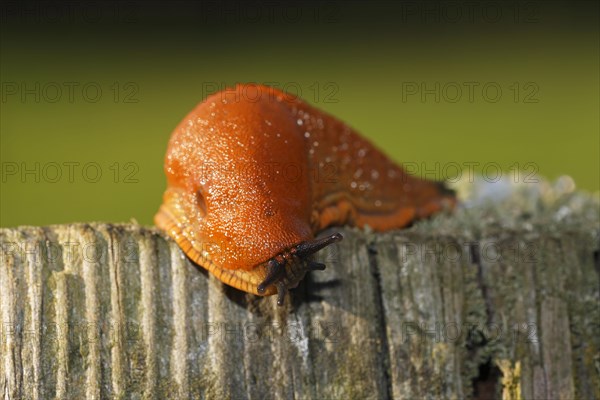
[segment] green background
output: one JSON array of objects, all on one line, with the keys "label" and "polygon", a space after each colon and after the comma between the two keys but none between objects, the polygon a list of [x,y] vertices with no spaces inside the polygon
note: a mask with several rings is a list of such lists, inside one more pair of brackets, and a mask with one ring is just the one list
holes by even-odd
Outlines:
[{"label": "green background", "polygon": [[[3,7],[0,43],[2,94],[0,126],[2,174],[0,201],[0,226],[39,225],[85,221],[130,221],[151,224],[165,187],[162,163],[170,133],[183,116],[207,95],[207,87],[245,82],[275,82],[356,128],[399,162],[416,163],[419,175],[438,178],[456,174],[451,165],[473,163],[483,166],[500,167],[513,179],[515,165],[551,179],[568,173],[581,189],[599,190],[599,39],[597,2],[579,2],[512,2],[498,6],[498,2],[364,2],[325,2],[320,5],[286,6],[271,2],[229,3],[206,2],[134,3],[95,3],[91,6],[15,2]],[[439,81],[439,103],[433,95],[408,95],[405,89],[414,84],[434,88]],[[481,92],[486,83],[502,89],[502,97],[494,103],[495,91]],[[465,82],[477,84],[470,100]],[[68,85],[76,85],[70,99]],[[457,98],[456,84],[464,90]],[[23,168],[38,171],[24,175]],[[96,99],[95,87],[103,91]]]}]

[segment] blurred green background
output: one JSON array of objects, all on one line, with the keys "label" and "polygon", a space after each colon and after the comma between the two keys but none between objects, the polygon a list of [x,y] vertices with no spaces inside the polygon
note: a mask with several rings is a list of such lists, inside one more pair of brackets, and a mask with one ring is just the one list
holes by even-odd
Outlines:
[{"label": "blurred green background", "polygon": [[183,116],[215,88],[240,82],[270,83],[300,96],[358,129],[399,162],[408,162],[415,173],[435,179],[456,176],[455,166],[486,168],[492,178],[498,166],[514,180],[516,167],[526,171],[516,177],[522,182],[532,170],[552,180],[563,173],[572,176],[579,187],[593,192],[599,190],[599,39],[597,2],[326,2],[289,5],[271,1],[236,2],[165,2],[32,3],[12,2],[3,4],[0,42],[1,106],[1,163],[0,226],[39,225],[85,221],[130,221],[151,224],[164,190],[163,158],[170,133]]}]

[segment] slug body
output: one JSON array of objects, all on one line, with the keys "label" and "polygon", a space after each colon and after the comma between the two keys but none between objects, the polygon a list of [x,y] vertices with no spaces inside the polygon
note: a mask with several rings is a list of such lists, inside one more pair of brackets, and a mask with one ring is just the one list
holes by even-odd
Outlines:
[{"label": "slug body", "polygon": [[406,226],[415,219],[425,217],[455,203],[455,196],[440,183],[410,176],[350,127],[299,99],[273,88],[257,85],[239,85],[233,89],[210,96],[186,116],[171,135],[165,160],[165,168],[168,184],[161,207],[155,218],[156,224],[170,235],[193,261],[208,270],[226,284],[256,295],[279,294],[280,305],[288,288],[295,287],[307,271],[326,267],[308,259],[311,254],[342,238],[337,234],[315,240],[315,234],[330,226],[351,225],[361,227],[368,225],[378,232]]}]

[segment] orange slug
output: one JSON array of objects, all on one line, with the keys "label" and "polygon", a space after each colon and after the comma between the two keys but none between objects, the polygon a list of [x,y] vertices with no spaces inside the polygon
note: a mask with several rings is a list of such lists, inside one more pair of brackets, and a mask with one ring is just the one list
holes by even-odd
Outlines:
[{"label": "orange slug", "polygon": [[278,304],[282,304],[287,289],[296,287],[307,271],[324,269],[325,265],[311,261],[310,255],[343,238],[339,233],[315,240],[315,235],[329,226],[351,225],[381,231],[404,227],[416,219],[426,217],[445,208],[452,208],[456,203],[454,194],[441,183],[407,175],[404,170],[346,124],[289,94],[263,85],[239,85],[234,88],[211,95],[192,110],[177,127],[170,138],[164,168],[168,182],[161,207],[155,218],[155,224],[174,239],[190,259],[209,271],[226,284],[256,295],[278,295]]}]

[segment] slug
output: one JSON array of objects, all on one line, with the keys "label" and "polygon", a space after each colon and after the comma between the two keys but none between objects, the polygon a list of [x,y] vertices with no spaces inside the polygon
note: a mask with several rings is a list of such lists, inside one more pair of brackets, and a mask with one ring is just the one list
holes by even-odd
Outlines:
[{"label": "slug", "polygon": [[316,235],[327,227],[346,225],[363,227],[367,225],[377,232],[405,227],[413,221],[457,204],[453,192],[440,183],[411,176],[348,125],[290,94],[263,85],[238,85],[232,89],[211,95],[193,109],[175,129],[169,141],[164,167],[168,184],[154,223],[172,237],[192,261],[206,269],[227,285],[257,295],[278,295],[277,302],[281,305],[288,289],[296,287],[307,271],[324,269],[325,265],[310,260],[312,254],[342,239],[339,233],[316,239]]}]

